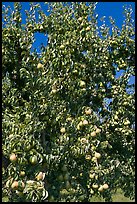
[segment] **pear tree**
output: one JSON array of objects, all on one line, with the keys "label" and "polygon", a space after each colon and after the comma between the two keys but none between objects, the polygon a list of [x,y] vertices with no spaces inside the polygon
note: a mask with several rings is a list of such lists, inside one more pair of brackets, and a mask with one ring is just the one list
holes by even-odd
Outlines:
[{"label": "pear tree", "polygon": [[[49,16],[38,3],[30,3],[30,10],[26,11],[26,23],[22,25],[21,4],[15,1],[13,10],[9,7],[3,9],[2,42],[2,151],[3,155],[2,180],[2,196],[6,198],[8,202],[40,202],[45,201],[54,202],[90,202],[93,196],[99,196],[105,199],[105,201],[112,201],[112,196],[116,189],[121,188],[127,197],[134,199],[135,193],[135,130],[134,126],[135,122],[135,95],[134,84],[129,84],[129,79],[135,75],[135,54],[134,23],[132,17],[132,8],[124,8],[124,21],[121,29],[117,27],[114,19],[110,18],[110,27],[102,18],[102,26],[97,25],[99,20],[95,10],[97,3],[89,2],[51,2],[45,3],[48,7]],[[48,36],[48,44],[41,48],[41,54],[32,48],[35,41],[35,33],[40,33]],[[123,72],[118,78],[117,75],[119,71]]]}]

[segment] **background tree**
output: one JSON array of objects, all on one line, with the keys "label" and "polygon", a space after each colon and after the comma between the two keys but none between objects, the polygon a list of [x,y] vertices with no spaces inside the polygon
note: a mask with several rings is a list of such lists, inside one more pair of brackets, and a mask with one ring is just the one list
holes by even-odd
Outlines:
[{"label": "background tree", "polygon": [[[135,113],[134,85],[128,85],[129,78],[134,75],[134,56],[135,52],[134,31],[133,23],[131,17],[132,9],[125,9],[125,20],[121,30],[116,26],[114,20],[110,17],[111,27],[107,27],[103,18],[102,26],[97,27],[98,17],[95,13],[95,3],[76,2],[66,3],[59,2],[53,3],[48,3],[49,7],[50,15],[46,16],[38,4],[31,3],[30,11],[26,11],[27,17],[25,25],[22,25],[21,11],[21,7],[20,3],[15,3],[14,10],[9,13],[9,8],[5,9],[3,15],[5,22],[2,29],[2,84],[3,100],[2,107],[3,143],[2,143],[4,163],[3,171],[3,196],[8,196],[8,201],[41,201],[46,199],[49,201],[90,201],[93,195],[100,195],[107,201],[111,201],[112,192],[119,187],[123,189],[127,197],[134,198],[135,160],[135,155],[134,148],[135,144],[134,137],[134,111]],[[33,34],[37,32],[48,34],[48,46],[42,47],[40,57],[36,51],[32,52],[31,48],[35,39]],[[123,69],[123,75],[116,79],[116,72]],[[36,18],[36,14],[40,14],[37,22]],[[9,159],[8,164],[5,163],[5,158]]]}]

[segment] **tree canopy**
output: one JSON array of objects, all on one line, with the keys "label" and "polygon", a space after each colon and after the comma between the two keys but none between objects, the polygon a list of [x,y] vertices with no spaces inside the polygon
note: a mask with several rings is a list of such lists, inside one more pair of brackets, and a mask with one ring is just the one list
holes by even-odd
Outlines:
[{"label": "tree canopy", "polygon": [[[93,195],[100,195],[107,201],[111,201],[111,197],[114,190],[121,187],[127,197],[134,198],[135,188],[135,140],[134,136],[135,132],[134,126],[135,122],[135,97],[134,84],[128,84],[130,77],[135,75],[135,49],[134,28],[133,19],[131,18],[132,8],[125,8],[124,12],[125,18],[121,29],[117,27],[113,19],[110,18],[111,27],[107,26],[103,19],[102,25],[98,27],[98,16],[95,12],[95,7],[96,3],[90,2],[54,2],[48,3],[50,14],[47,16],[42,9],[39,4],[31,3],[30,11],[26,11],[26,24],[22,24],[21,9],[21,4],[15,1],[13,12],[8,7],[3,10],[4,23],[2,29],[2,140],[3,162],[2,179],[3,197],[7,197],[9,202],[21,201],[42,202],[43,200],[60,202],[64,201],[85,202],[89,202]],[[41,46],[41,55],[31,49],[35,40],[34,35],[36,32],[48,35],[48,46]],[[122,70],[123,74],[119,77],[115,77],[118,70]],[[36,21],[36,15],[40,16]]]}]

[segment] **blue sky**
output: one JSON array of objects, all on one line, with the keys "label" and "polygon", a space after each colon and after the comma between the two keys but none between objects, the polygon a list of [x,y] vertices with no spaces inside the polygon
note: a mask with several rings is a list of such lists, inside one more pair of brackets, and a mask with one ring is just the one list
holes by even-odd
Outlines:
[{"label": "blue sky", "polygon": [[[113,19],[115,19],[116,24],[120,29],[124,19],[123,14],[123,6],[126,5],[128,6],[131,5],[133,10],[133,14],[132,16],[135,21],[135,2],[98,2],[96,6],[96,10],[95,10],[98,15],[99,19],[103,16],[106,16],[106,22],[109,26],[109,16],[112,16]],[[45,46],[47,43],[47,39],[44,35],[44,34],[35,33],[35,36],[36,40],[34,44],[33,43],[33,48],[36,48],[39,53],[40,51],[40,46],[42,42]],[[23,22],[21,23],[25,24],[25,10],[29,10],[29,2],[21,2],[22,6],[22,18]],[[44,10],[47,15],[47,6],[43,3],[45,2],[34,2],[36,3],[40,3],[42,10]],[[2,2],[2,5],[8,6],[9,5],[13,10],[13,6],[14,2]],[[130,80],[130,83],[134,82],[135,78],[133,76]],[[120,72],[118,72],[117,75],[117,77],[122,73]],[[101,21],[98,21],[99,25],[100,25]]]}]

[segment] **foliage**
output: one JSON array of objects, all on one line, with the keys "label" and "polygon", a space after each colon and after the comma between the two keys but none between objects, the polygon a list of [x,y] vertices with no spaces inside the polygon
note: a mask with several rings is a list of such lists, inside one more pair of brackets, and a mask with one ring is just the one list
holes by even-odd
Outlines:
[{"label": "foliage", "polygon": [[[33,202],[46,200],[59,202],[66,201],[82,201],[86,202],[96,195],[102,196],[106,201],[111,201],[112,191],[121,187],[127,197],[134,198],[135,161],[134,118],[135,107],[134,86],[128,84],[129,77],[134,76],[135,63],[134,60],[135,54],[134,25],[131,18],[132,9],[125,9],[125,20],[121,30],[116,26],[114,20],[110,17],[111,27],[107,26],[103,19],[102,26],[98,27],[98,15],[95,14],[95,3],[75,2],[56,2],[48,3],[50,13],[47,17],[42,10],[39,4],[31,3],[30,10],[25,12],[27,16],[25,25],[22,24],[21,9],[21,3],[14,2],[14,12],[6,7],[3,12],[3,17],[5,21],[2,28],[2,124],[3,135],[2,137],[3,159],[3,181],[2,185],[3,191],[3,197],[8,197],[8,202],[22,201],[26,202],[30,201]],[[34,35],[36,32],[48,34],[48,45],[41,48],[41,55],[31,49],[35,40]],[[124,73],[117,79],[116,74],[120,69]],[[38,13],[39,18],[35,19]]]}]

